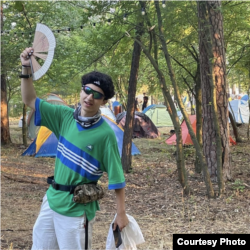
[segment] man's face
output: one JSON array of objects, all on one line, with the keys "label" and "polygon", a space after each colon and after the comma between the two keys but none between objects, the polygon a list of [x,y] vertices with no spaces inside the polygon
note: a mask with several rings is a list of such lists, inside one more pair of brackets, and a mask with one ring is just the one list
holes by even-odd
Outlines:
[{"label": "man's face", "polygon": [[[103,99],[105,98],[104,96],[100,99],[94,99],[94,98],[93,94],[86,94],[84,90],[81,90],[80,96],[81,110],[81,116],[84,117],[92,117],[97,114],[98,111],[100,106],[106,104],[107,102],[108,101]],[[98,92],[104,95],[104,93],[101,88],[100,88],[95,85],[90,83],[85,85],[93,90]]]}]

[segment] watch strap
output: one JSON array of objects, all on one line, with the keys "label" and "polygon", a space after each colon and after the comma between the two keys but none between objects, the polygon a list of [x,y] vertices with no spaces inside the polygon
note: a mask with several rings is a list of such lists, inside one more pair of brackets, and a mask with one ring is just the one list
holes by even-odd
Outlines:
[{"label": "watch strap", "polygon": [[20,78],[24,78],[28,79],[28,78],[32,77],[32,74],[24,75],[23,74],[19,75]]}]

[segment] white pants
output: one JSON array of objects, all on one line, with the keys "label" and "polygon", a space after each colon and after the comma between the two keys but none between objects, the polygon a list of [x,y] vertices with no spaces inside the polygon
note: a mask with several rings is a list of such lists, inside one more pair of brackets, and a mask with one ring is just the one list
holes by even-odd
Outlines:
[{"label": "white pants", "polygon": [[[33,229],[33,243],[32,250],[81,250],[85,249],[85,224],[86,218],[85,216],[77,217],[70,217],[59,214],[50,209],[47,199],[47,197],[45,194],[43,201],[40,212]],[[88,249],[91,249],[92,237],[92,230],[94,222],[94,219],[88,222]]]}]

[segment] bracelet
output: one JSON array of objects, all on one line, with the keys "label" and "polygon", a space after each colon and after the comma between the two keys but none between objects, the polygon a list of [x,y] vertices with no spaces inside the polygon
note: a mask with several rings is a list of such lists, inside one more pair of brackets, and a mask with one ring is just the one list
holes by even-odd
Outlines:
[{"label": "bracelet", "polygon": [[29,67],[31,66],[23,65],[21,66],[24,67]]},{"label": "bracelet", "polygon": [[28,79],[28,78],[32,77],[32,74],[25,75],[21,74],[20,76],[19,74],[19,78],[24,78]]}]

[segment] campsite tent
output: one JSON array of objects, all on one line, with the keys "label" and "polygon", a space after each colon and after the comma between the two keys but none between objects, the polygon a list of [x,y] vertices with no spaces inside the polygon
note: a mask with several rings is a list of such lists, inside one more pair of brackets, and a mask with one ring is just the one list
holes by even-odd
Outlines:
[{"label": "campsite tent", "polygon": [[[33,140],[34,139],[35,139],[39,131],[40,127],[41,126],[35,126],[34,119],[34,111],[31,111],[29,114],[27,122],[28,130],[28,137]],[[56,105],[62,105],[67,106],[67,103],[62,99],[58,96],[54,94],[48,94],[41,98],[41,99],[45,100],[50,103]]]},{"label": "campsite tent", "polygon": [[[185,120],[184,119],[181,125],[182,133],[183,146],[184,145],[193,145],[193,142],[189,133]],[[193,129],[195,134],[196,134],[196,115],[189,115],[189,119],[191,123],[191,125]],[[176,134],[174,134],[168,138],[165,142],[169,145],[176,145]],[[236,143],[232,138],[230,135],[230,141],[231,145],[236,145]]]},{"label": "campsite tent", "polygon": [[240,124],[244,123],[248,123],[249,121],[249,108],[248,103],[247,101],[237,100],[232,100],[230,103],[229,107],[229,111],[232,113],[235,118],[236,123]]},{"label": "campsite tent", "polygon": [[[183,144],[186,145],[192,145],[193,143],[189,133],[188,130],[185,120],[184,119],[181,125],[182,132],[182,136]],[[189,115],[189,118],[193,129],[196,135],[196,115]],[[176,145],[176,134],[171,135],[166,141],[167,144],[172,145]]]},{"label": "campsite tent", "polygon": [[120,113],[122,112],[122,107],[121,103],[117,102],[119,101],[114,101],[112,104],[112,108],[115,115],[115,116]]},{"label": "campsite tent", "polygon": [[248,95],[244,95],[241,99],[243,101],[248,101],[249,100],[249,96]]},{"label": "campsite tent", "polygon": [[[58,140],[54,134],[50,130],[45,127],[41,126],[36,139],[32,142],[28,148],[22,155],[23,156],[27,156],[44,157],[55,157],[56,155]],[[122,128],[121,128],[113,121],[109,118],[103,115],[104,120],[109,124],[115,133],[118,145],[120,156],[122,155],[123,137],[124,134]],[[134,144],[132,144],[132,155],[136,155],[141,153],[140,152]]]},{"label": "campsite tent", "polygon": [[112,104],[113,111],[115,107],[120,106],[122,105],[117,101],[114,101]]},{"label": "campsite tent", "polygon": [[[148,116],[140,112],[135,111],[134,120],[133,133],[133,137],[140,138],[144,137],[145,138],[156,138],[161,135],[160,134],[160,133],[156,127],[153,123]],[[123,112],[119,114],[118,113],[116,122],[123,128],[125,127],[126,119],[126,112]]]},{"label": "campsite tent", "polygon": [[245,95],[243,94],[236,94],[235,97],[235,99],[239,99],[237,100],[243,99],[241,98]]},{"label": "campsite tent", "polygon": [[116,121],[116,118],[114,114],[109,108],[110,107],[105,106],[101,106],[100,109],[102,114],[115,121]]},{"label": "campsite tent", "polygon": [[50,130],[43,126],[41,126],[39,130],[38,134],[36,138],[30,145],[22,155],[23,156],[32,156],[34,155],[36,157],[56,157],[56,153],[57,149],[58,141],[55,135]]},{"label": "campsite tent", "polygon": [[[153,104],[144,109],[143,112],[145,114],[149,117],[156,127],[173,127],[173,124],[169,114],[167,110],[167,107],[163,105],[159,105]],[[180,121],[182,120],[182,115],[181,111],[177,111]]]},{"label": "campsite tent", "polygon": [[[108,116],[103,115],[103,117],[107,123],[108,123],[115,133],[117,141],[119,151],[120,155],[121,156],[122,156],[122,152],[123,140],[124,133],[123,129],[112,120],[107,117]],[[133,155],[137,155],[141,153],[140,152],[137,147],[136,147],[134,143],[132,143],[132,150],[131,154]]]}]

